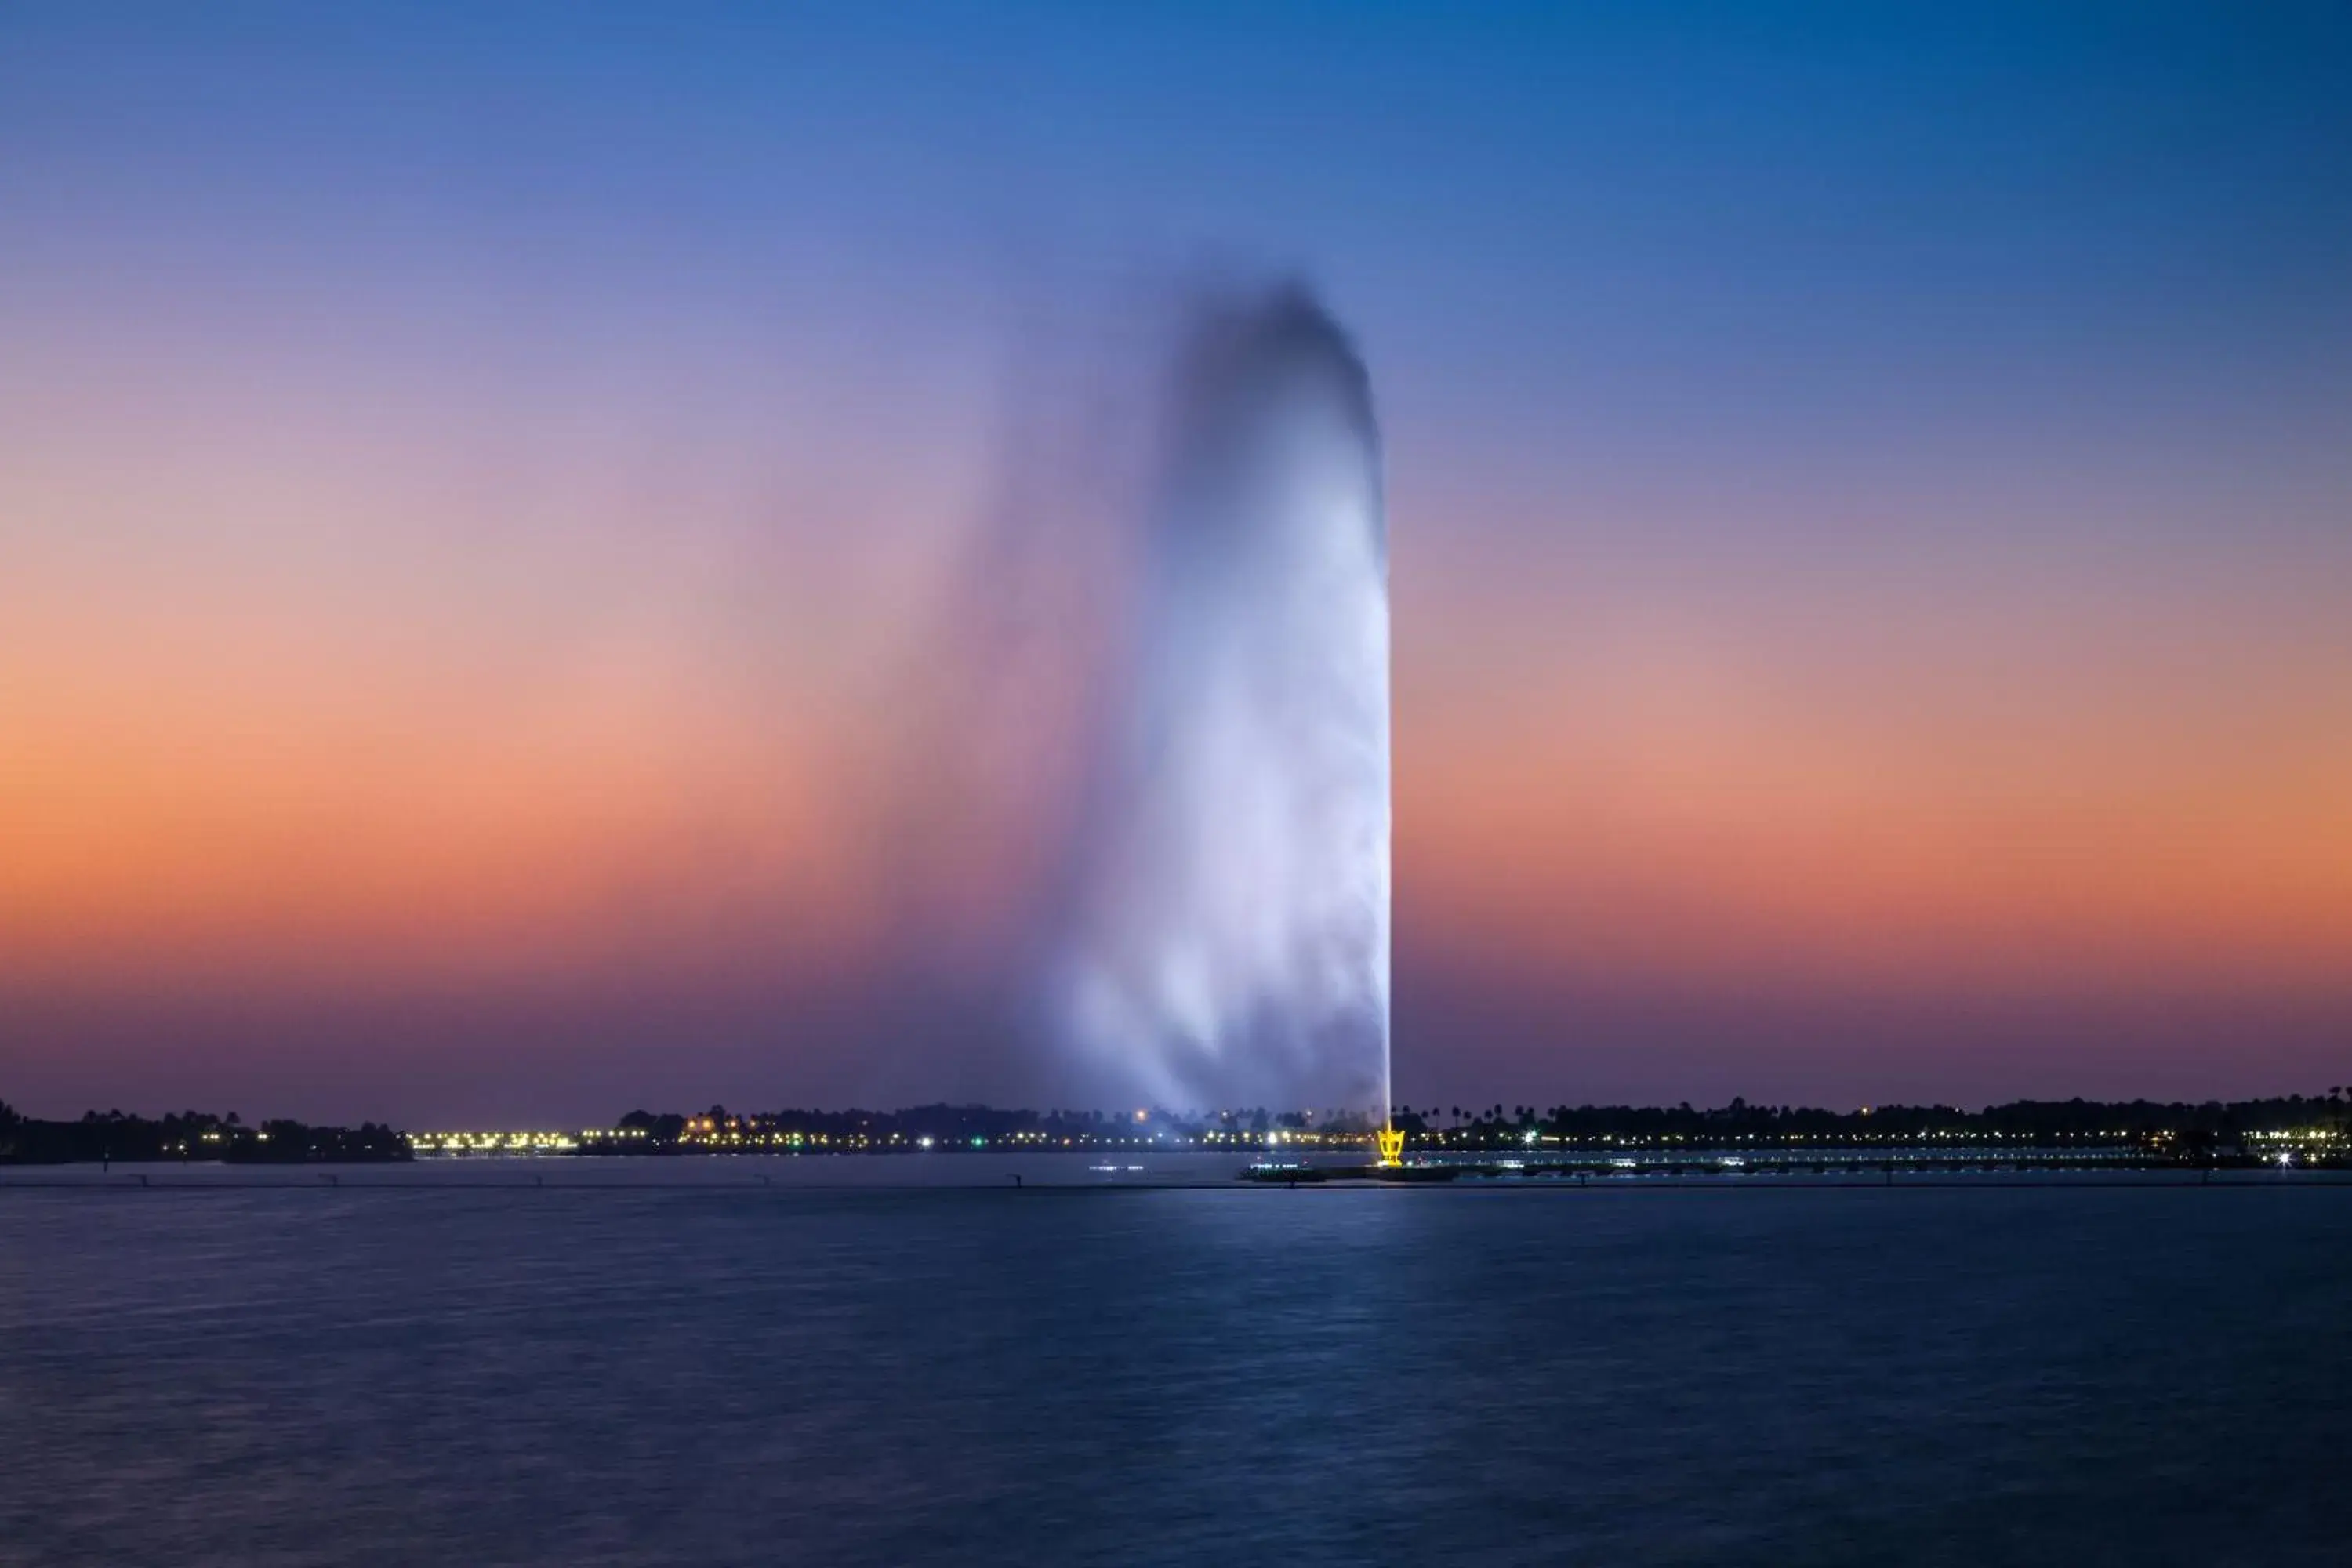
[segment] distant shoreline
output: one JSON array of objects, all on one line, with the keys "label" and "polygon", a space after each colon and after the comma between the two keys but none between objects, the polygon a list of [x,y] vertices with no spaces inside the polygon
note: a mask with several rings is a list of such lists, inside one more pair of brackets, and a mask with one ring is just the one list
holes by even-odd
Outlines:
[{"label": "distant shoreline", "polygon": [[[1396,1108],[1390,1123],[1403,1134],[1406,1163],[1463,1163],[1576,1174],[1881,1170],[2249,1169],[2269,1166],[2352,1167],[2352,1100],[2341,1087],[2321,1095],[2231,1102],[2018,1101],[1969,1112],[1956,1107],[1880,1106],[1846,1112],[1733,1102],[1725,1107]],[[26,1118],[0,1101],[0,1164],[363,1164],[498,1157],[617,1159],[718,1158],[745,1155],[1224,1154],[1244,1162],[1364,1162],[1372,1149],[1369,1117],[1245,1110],[1205,1113],[1149,1108],[1120,1114],[937,1104],[891,1111],[795,1110],[740,1114],[717,1106],[696,1116],[634,1110],[607,1129],[410,1131],[370,1121],[352,1129],[189,1111],[152,1119],[110,1110],[64,1122]]]}]

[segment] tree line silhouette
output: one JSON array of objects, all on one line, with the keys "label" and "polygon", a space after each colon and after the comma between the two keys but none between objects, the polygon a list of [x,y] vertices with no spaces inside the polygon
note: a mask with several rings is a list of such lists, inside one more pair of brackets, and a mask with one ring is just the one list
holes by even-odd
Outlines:
[{"label": "tree line silhouette", "polygon": [[0,1100],[0,1163],[134,1163],[215,1161],[260,1163],[402,1161],[413,1157],[405,1134],[394,1128],[370,1121],[359,1127],[313,1126],[281,1118],[249,1126],[234,1111],[224,1116],[189,1110],[150,1119],[120,1111],[88,1111],[79,1121],[54,1121],[25,1117]]},{"label": "tree line silhouette", "polygon": [[2315,1096],[2294,1095],[2236,1101],[2018,1100],[1971,1110],[1956,1106],[1893,1104],[1847,1110],[1750,1103],[1738,1097],[1721,1108],[1598,1106],[1395,1107],[1393,1121],[1413,1134],[1456,1133],[1468,1140],[1505,1142],[1528,1133],[1573,1141],[1611,1137],[1657,1140],[1806,1140],[1953,1137],[2049,1140],[2158,1135],[2230,1141],[2252,1133],[2346,1129],[2352,1121],[2352,1086],[2338,1086]]}]

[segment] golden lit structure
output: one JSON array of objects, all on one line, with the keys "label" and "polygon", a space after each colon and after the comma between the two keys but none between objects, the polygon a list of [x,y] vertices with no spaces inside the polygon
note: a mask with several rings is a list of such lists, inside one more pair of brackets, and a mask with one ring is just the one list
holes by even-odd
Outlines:
[{"label": "golden lit structure", "polygon": [[1405,1136],[1402,1131],[1385,1122],[1376,1135],[1380,1152],[1380,1164],[1388,1167],[1399,1166]]}]

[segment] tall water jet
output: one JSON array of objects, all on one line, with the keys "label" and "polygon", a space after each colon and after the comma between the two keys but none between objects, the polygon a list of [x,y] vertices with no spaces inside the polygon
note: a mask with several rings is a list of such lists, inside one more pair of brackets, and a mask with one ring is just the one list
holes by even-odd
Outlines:
[{"label": "tall water jet", "polygon": [[1163,463],[1144,517],[1129,634],[1101,710],[1081,797],[1056,970],[1060,1023],[1071,1046],[1136,1092],[1171,1105],[1336,1109],[1381,1120],[1389,1105],[1391,938],[1390,620],[1381,456],[1368,374],[1346,333],[1307,292],[1287,288],[1203,310],[1175,359]]}]

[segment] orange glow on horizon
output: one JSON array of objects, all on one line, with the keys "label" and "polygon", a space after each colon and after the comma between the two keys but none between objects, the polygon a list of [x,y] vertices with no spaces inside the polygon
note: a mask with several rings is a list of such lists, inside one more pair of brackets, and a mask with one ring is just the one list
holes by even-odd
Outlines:
[{"label": "orange glow on horizon", "polygon": [[[46,448],[20,440],[0,553],[0,980],[18,984],[208,976],[398,984],[624,970],[885,973],[910,909],[930,956],[975,968],[1001,958],[1019,884],[1051,873],[1057,725],[1082,705],[1082,684],[975,701],[977,672],[924,643],[923,611],[968,556],[971,451],[910,477],[861,448],[827,460],[819,512],[772,518],[719,482],[570,473],[600,448],[569,437],[467,500],[454,459],[408,479],[402,459],[450,437],[439,427],[282,454],[242,409],[245,450],[205,446],[200,412],[173,406],[171,463],[112,465],[94,437]],[[1461,545],[1431,517],[1400,516],[1397,574],[1398,935],[1405,946],[1502,984],[1582,971],[1751,986],[2327,985],[2352,966],[2352,671],[2341,644],[2341,579],[2291,556],[2200,567],[2042,562],[2014,540],[1946,573],[1917,564],[1918,541],[1721,561],[1633,526],[1528,513]],[[543,482],[579,505],[500,533],[499,503]],[[949,745],[992,753],[976,761],[909,741],[945,714]],[[1755,538],[1799,537],[1791,518],[1759,510]],[[671,506],[701,510],[673,535],[642,521]],[[1406,499],[1470,510],[1477,496]],[[1606,557],[1559,543],[1615,540]]]},{"label": "orange glow on horizon", "polygon": [[[2037,619],[1997,600],[1974,606],[1986,632],[1975,643],[1937,631],[1967,612],[1923,605],[1917,626],[1884,635],[1874,660],[1822,655],[1818,630],[1772,636],[1738,619],[1564,633],[1570,657],[1542,664],[1497,649],[1494,665],[1543,672],[1490,687],[1482,704],[1411,703],[1399,732],[1400,931],[1499,980],[1561,973],[1645,974],[1675,982],[1870,989],[1918,984],[2058,990],[2183,984],[2336,985],[2352,968],[2352,735],[2335,716],[2352,710],[2352,670],[2328,657],[2325,616],[2263,631],[2301,644],[2204,657],[2180,677],[2184,637],[2217,641],[2215,622],[2147,607],[2137,625]],[[2104,650],[2104,664],[2080,658],[2085,639]]]},{"label": "orange glow on horizon", "polygon": [[824,965],[871,941],[874,910],[807,758],[789,749],[790,737],[656,659],[572,671],[560,692],[484,670],[404,669],[331,646],[310,658],[248,626],[246,641],[188,642],[174,659],[142,654],[39,661],[0,644],[0,727],[10,738],[0,801],[0,980],[242,973],[263,977],[499,977],[617,964]]}]

